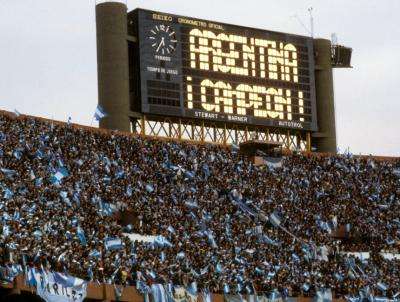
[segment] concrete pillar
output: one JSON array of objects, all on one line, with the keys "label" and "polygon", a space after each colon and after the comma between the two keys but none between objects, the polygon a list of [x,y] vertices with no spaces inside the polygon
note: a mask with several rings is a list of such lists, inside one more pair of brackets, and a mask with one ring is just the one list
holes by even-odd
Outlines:
[{"label": "concrete pillar", "polygon": [[318,133],[313,134],[313,143],[316,147],[318,152],[324,152],[337,153],[335,114],[333,81],[333,76],[331,60],[331,41],[324,39],[314,39],[314,48],[316,55],[316,63],[315,61],[316,68],[315,73],[316,95],[318,126],[319,130]]},{"label": "concrete pillar", "polygon": [[97,54],[98,72],[98,102],[108,115],[100,121],[100,128],[113,129],[123,131],[130,131],[129,107],[129,78],[128,55],[127,30],[127,8],[124,3],[116,2],[107,2],[96,5]]}]

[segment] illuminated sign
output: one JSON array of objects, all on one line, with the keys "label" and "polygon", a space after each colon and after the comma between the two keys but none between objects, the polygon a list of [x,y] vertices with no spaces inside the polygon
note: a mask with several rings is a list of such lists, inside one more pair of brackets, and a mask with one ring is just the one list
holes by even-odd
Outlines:
[{"label": "illuminated sign", "polygon": [[138,75],[134,76],[138,82],[137,89],[133,102],[140,102],[140,111],[147,114],[171,116],[239,123],[311,130],[317,130],[315,98],[313,41],[307,37],[230,25],[138,9],[129,14],[132,29],[138,37]]}]

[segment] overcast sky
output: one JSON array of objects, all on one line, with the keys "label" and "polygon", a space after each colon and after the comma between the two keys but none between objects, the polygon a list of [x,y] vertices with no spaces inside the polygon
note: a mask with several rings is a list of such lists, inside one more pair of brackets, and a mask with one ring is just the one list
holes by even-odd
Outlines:
[{"label": "overcast sky", "polygon": [[[337,136],[340,150],[348,148],[354,153],[385,155],[400,155],[400,79],[399,75],[400,61],[400,23],[399,18],[400,0],[200,0],[158,0],[128,1],[129,10],[138,7],[229,23],[305,35],[306,31],[293,15],[297,15],[305,25],[309,26],[308,8],[313,6],[316,37],[330,38],[331,33],[337,33],[339,43],[353,48],[352,69],[334,70]],[[0,109],[17,110],[23,113],[66,121],[71,115],[73,122],[89,125],[97,102],[96,34],[95,29],[95,0],[0,0]]]}]

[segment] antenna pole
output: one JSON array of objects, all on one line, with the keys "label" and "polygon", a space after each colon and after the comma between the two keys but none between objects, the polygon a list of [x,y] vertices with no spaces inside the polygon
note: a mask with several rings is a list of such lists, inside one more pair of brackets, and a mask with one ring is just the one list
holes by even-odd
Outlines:
[{"label": "antenna pole", "polygon": [[291,17],[294,17],[305,30],[307,32],[311,35],[313,34],[310,32],[310,31],[304,24],[298,16],[299,15],[294,15]]},{"label": "antenna pole", "polygon": [[308,10],[310,15],[310,23],[311,33],[311,37],[314,38],[314,20],[313,15],[312,13],[313,9],[311,6]]}]

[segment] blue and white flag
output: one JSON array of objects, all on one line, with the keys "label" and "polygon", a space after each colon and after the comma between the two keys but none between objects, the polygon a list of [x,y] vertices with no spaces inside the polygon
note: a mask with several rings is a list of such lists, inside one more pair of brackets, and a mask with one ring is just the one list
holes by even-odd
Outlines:
[{"label": "blue and white flag", "polygon": [[121,239],[117,238],[106,238],[104,241],[105,248],[108,250],[118,250],[123,248],[123,243]]},{"label": "blue and white flag", "polygon": [[[248,301],[246,296],[238,293],[239,294],[225,294],[224,297],[224,301],[229,302],[246,302]],[[241,290],[241,285],[239,284],[237,284],[237,291],[240,292]]]},{"label": "blue and white flag", "polygon": [[207,236],[209,244],[214,248],[217,248],[218,247],[216,243],[213,235],[211,231],[206,231],[205,233]]},{"label": "blue and white flag", "polygon": [[122,297],[124,286],[122,286],[118,287],[118,286],[114,284],[114,290],[116,301],[120,301],[121,296]]},{"label": "blue and white flag", "polygon": [[188,200],[184,202],[186,203],[185,204],[188,208],[193,209],[198,208],[198,205],[196,201]]},{"label": "blue and white flag", "polygon": [[115,205],[106,202],[100,201],[100,210],[101,214],[105,215],[106,216],[112,216],[116,209]]},{"label": "blue and white flag", "polygon": [[182,251],[178,253],[176,257],[178,259],[184,259],[185,257],[185,253]]},{"label": "blue and white flag", "polygon": [[317,302],[332,302],[332,293],[331,289],[323,288],[321,288],[316,291],[316,296],[314,301]]},{"label": "blue and white flag", "polygon": [[270,302],[273,302],[282,301],[282,296],[280,292],[276,289],[274,289],[268,296]]},{"label": "blue and white flag", "polygon": [[126,195],[129,197],[133,196],[132,195],[132,186],[129,184],[126,189]]},{"label": "blue and white flag", "polygon": [[196,302],[197,300],[198,295],[197,284],[196,282],[192,282],[186,289],[186,293],[188,297],[189,302]]},{"label": "blue and white flag", "polygon": [[14,170],[12,170],[4,168],[0,168],[0,170],[7,178],[11,178],[16,174],[18,173]]},{"label": "blue and white flag", "polygon": [[40,239],[43,235],[43,234],[40,230],[36,230],[32,233],[37,240],[41,240]]},{"label": "blue and white flag", "polygon": [[160,235],[158,237],[157,235],[155,239],[154,240],[155,245],[156,245],[160,247],[171,247],[173,246],[171,242],[167,240],[164,236]]},{"label": "blue and white flag", "polygon": [[68,170],[64,167],[59,167],[61,168],[57,169],[56,173],[54,174],[50,177],[50,181],[52,184],[59,183],[63,178],[68,176],[69,175]]},{"label": "blue and white flag", "polygon": [[56,272],[54,273],[53,274],[54,282],[58,283],[64,286],[65,287],[77,287],[82,286],[85,282],[84,280],[68,275],[61,273]]},{"label": "blue and white flag", "polygon": [[209,290],[207,289],[203,289],[203,290],[200,294],[200,302],[210,302],[212,301],[211,296],[211,294]]},{"label": "blue and white flag", "polygon": [[[28,268],[26,265],[25,267],[25,281],[28,286],[36,286],[35,272],[35,268]],[[24,256],[26,257],[25,254]],[[26,261],[25,262],[26,264]]]},{"label": "blue and white flag", "polygon": [[240,201],[236,201],[237,204],[239,208],[243,211],[245,215],[256,216],[256,212],[253,210],[246,204]]},{"label": "blue and white flag", "polygon": [[302,286],[302,290],[306,292],[308,292],[310,288],[310,285],[308,283],[304,283]]},{"label": "blue and white flag", "polygon": [[223,272],[223,268],[221,264],[221,263],[218,262],[215,268],[216,272],[220,274],[221,273]]},{"label": "blue and white flag", "polygon": [[13,156],[17,159],[20,160],[22,156],[22,151],[18,149],[13,152]]},{"label": "blue and white flag", "polygon": [[21,265],[13,264],[11,265],[7,265],[4,267],[0,267],[0,280],[10,283],[14,280],[16,276],[22,273],[23,273],[22,267]]},{"label": "blue and white flag", "polygon": [[11,199],[12,198],[14,194],[13,193],[10,189],[6,188],[5,187],[4,192],[3,198],[7,199]]},{"label": "blue and white flag", "polygon": [[229,294],[230,290],[229,285],[225,283],[224,282],[223,289],[223,293],[226,294],[224,295]]},{"label": "blue and white flag", "polygon": [[149,184],[146,184],[145,188],[148,193],[151,193],[155,190],[154,189],[153,185]]},{"label": "blue and white flag", "polygon": [[336,272],[334,275],[335,279],[339,281],[340,282],[342,282],[344,278],[342,274]]},{"label": "blue and white flag", "polygon": [[374,297],[370,290],[369,286],[367,286],[359,290],[359,294],[361,301],[367,300],[371,302],[375,301],[374,300]]},{"label": "blue and white flag", "polygon": [[328,257],[329,251],[328,249],[325,245],[323,246],[318,247],[317,252],[317,259],[323,261],[327,262],[329,260]]},{"label": "blue and white flag", "polygon": [[345,296],[346,301],[351,302],[361,302],[361,298],[357,296]]},{"label": "blue and white flag", "polygon": [[82,302],[85,298],[87,294],[87,284],[84,280],[70,276],[59,273],[53,273],[42,270],[29,269],[29,274],[33,275],[35,280],[36,290],[37,294],[47,302]]},{"label": "blue and white flag", "polygon": [[274,213],[270,214],[269,219],[272,224],[277,227],[280,226],[281,222],[281,221],[277,213],[276,212],[272,212]]},{"label": "blue and white flag", "polygon": [[209,178],[211,174],[210,171],[209,166],[205,163],[206,164],[203,164],[202,168],[204,175],[207,180],[208,176]]},{"label": "blue and white flag", "polygon": [[388,288],[386,284],[382,282],[378,282],[377,284],[377,288],[381,291],[383,292],[387,291]]},{"label": "blue and white flag", "polygon": [[99,121],[106,116],[107,116],[103,108],[99,105],[97,105],[94,115],[94,118],[98,121]]},{"label": "blue and white flag", "polygon": [[175,229],[171,226],[168,226],[167,231],[169,231],[171,233],[175,233]]},{"label": "blue and white flag", "polygon": [[89,257],[98,258],[102,255],[101,254],[98,250],[95,249],[93,250],[89,253]]},{"label": "blue and white flag", "polygon": [[79,225],[77,228],[77,235],[80,242],[82,246],[86,246],[87,244],[86,238],[83,230]]},{"label": "blue and white flag", "polygon": [[151,285],[151,297],[152,302],[167,302],[167,295],[164,288],[162,284],[155,284]]},{"label": "blue and white flag", "polygon": [[163,262],[165,261],[166,257],[165,252],[163,251],[161,251],[160,256],[160,261]]},{"label": "blue and white flag", "polygon": [[282,166],[282,158],[278,158],[266,157],[264,160],[265,164],[271,169],[281,168]]}]

